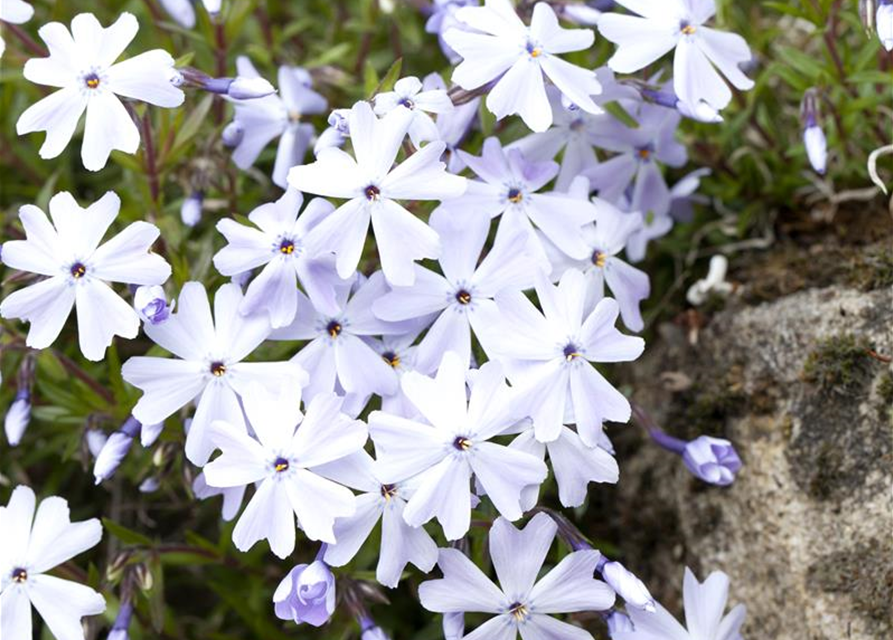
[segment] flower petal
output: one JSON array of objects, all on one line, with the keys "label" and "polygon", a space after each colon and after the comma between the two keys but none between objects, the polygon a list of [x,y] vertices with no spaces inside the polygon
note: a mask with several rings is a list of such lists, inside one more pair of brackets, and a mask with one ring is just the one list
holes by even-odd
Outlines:
[{"label": "flower petal", "polygon": [[35,349],[42,349],[50,346],[57,337],[70,313],[76,297],[75,287],[70,285],[66,276],[56,276],[19,290],[7,296],[0,304],[0,316],[7,318],[19,318],[31,323],[25,345]]},{"label": "flower petal", "polygon": [[473,612],[498,613],[508,601],[506,597],[494,583],[466,556],[460,550],[449,548],[439,549],[438,564],[444,576],[442,579],[426,581],[419,586],[419,595],[422,605],[430,611],[441,613],[460,612]]}]

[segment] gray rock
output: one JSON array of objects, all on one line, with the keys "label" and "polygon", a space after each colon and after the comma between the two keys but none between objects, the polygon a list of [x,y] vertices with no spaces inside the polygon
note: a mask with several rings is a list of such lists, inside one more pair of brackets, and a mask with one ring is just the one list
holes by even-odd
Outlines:
[{"label": "gray rock", "polygon": [[[865,291],[834,287],[808,290],[752,307],[733,300],[700,331],[695,347],[682,327],[667,323],[642,360],[626,370],[636,403],[646,408],[669,433],[685,439],[704,433],[730,439],[735,445],[745,464],[733,487],[710,487],[692,478],[677,457],[653,446],[635,424],[614,429],[622,473],[614,498],[615,520],[595,531],[622,540],[620,551],[630,567],[638,570],[653,592],[671,611],[681,615],[682,565],[690,565],[702,580],[712,570],[724,570],[731,578],[730,605],[743,601],[749,610],[743,636],[779,640],[863,640],[893,637],[893,376],[883,357],[893,355],[893,290]],[[673,379],[675,391],[667,390],[662,373]]]}]

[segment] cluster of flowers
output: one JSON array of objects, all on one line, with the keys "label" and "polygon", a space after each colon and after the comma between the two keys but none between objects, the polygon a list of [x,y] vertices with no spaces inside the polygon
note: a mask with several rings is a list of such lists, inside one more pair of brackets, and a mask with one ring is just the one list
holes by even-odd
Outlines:
[{"label": "cluster of flowers", "polygon": [[[687,154],[674,135],[682,117],[717,123],[733,92],[753,85],[739,67],[751,59],[743,38],[704,26],[715,12],[713,0],[619,3],[639,15],[565,11],[562,17],[596,24],[602,35],[619,46],[605,69],[587,70],[558,57],[593,45],[593,30],[563,28],[549,3],[536,3],[528,26],[508,0],[437,2],[428,24],[456,66],[450,91],[440,76],[402,78],[391,90],[329,115],[330,128],[318,135],[304,117],[329,108],[302,68],[281,67],[277,93],[244,58],[237,78],[209,78],[193,70],[176,70],[171,55],[158,49],[115,63],[137,32],[137,21],[128,13],[106,29],[89,13],[38,30],[51,55],[25,64],[26,79],[59,89],[21,114],[18,132],[47,131],[40,156],[52,159],[66,147],[86,110],[82,163],[92,171],[104,167],[113,148],[133,154],[141,141],[128,101],[177,108],[188,85],[227,95],[236,115],[223,135],[237,165],[247,169],[272,140],[280,138],[272,182],[286,189],[281,198],[251,211],[248,224],[225,218],[216,225],[227,244],[213,258],[218,272],[233,279],[210,296],[201,282],[187,282],[171,302],[162,287],[172,272],[164,258],[150,251],[160,232],[149,222],[135,222],[103,244],[121,201],[111,192],[84,209],[66,192],[52,197],[48,215],[30,204],[19,211],[26,238],[2,245],[4,264],[45,278],[4,298],[0,315],[29,321],[28,347],[50,348],[75,306],[81,353],[99,362],[115,335],[134,339],[140,331],[175,357],[133,357],[123,365],[123,379],[143,392],[130,421],[98,448],[97,482],[112,474],[137,436],[151,445],[166,420],[194,402],[185,445],[186,458],[203,469],[194,487],[197,496],[225,495],[224,517],[235,518],[249,484],[255,488],[233,531],[233,542],[243,552],[264,539],[280,559],[294,552],[297,528],[322,545],[316,562],[290,571],[272,597],[278,617],[321,626],[335,607],[332,567],[348,564],[381,520],[378,582],[394,588],[409,563],[426,573],[438,565],[444,577],[421,584],[421,605],[443,614],[447,637],[464,637],[464,611],[495,614],[466,638],[590,638],[589,633],[550,614],[603,611],[615,639],[734,640],[743,619],[743,607],[722,618],[728,580],[715,574],[702,585],[686,573],[686,608],[693,610],[688,632],[652,599],[638,578],[570,534],[573,551],[536,581],[562,519],[540,512],[521,530],[510,524],[533,510],[551,468],[563,507],[583,505],[589,483],[616,483],[620,473],[603,423],[629,421],[633,407],[594,365],[633,361],[643,353],[644,340],[627,334],[645,328],[639,305],[651,293],[648,275],[630,264],[644,258],[647,244],[689,216],[702,170],[668,187],[661,166],[682,167]],[[58,637],[80,637],[79,618],[103,610],[102,596],[76,584],[59,585],[41,572],[99,542],[97,521],[70,525],[64,500],[44,500],[29,535],[35,495],[21,486],[3,512],[2,589],[3,637],[30,637],[30,600]],[[685,444],[651,427],[655,441],[680,454],[695,475],[713,484],[730,484],[741,463],[727,441],[704,437]],[[468,534],[472,511],[486,498],[500,515],[490,530],[490,556],[501,584],[498,588],[459,549],[438,547],[425,525],[435,519],[449,542]],[[496,137],[485,139],[480,157],[460,149],[486,93],[485,107],[500,119],[517,113],[533,133],[504,146]],[[622,82],[613,75],[641,70],[674,49],[674,78]],[[268,340],[302,344],[289,362],[247,361]],[[26,393],[5,421],[11,443],[21,439],[30,398]],[[358,273],[371,222],[381,271]],[[412,212],[426,200],[438,203],[426,223]],[[638,124],[633,127],[602,109],[611,102]],[[134,304],[125,302],[108,283],[131,285]],[[384,635],[365,615],[359,620],[366,638]],[[66,600],[63,613],[49,611],[48,598]],[[626,615],[612,609],[616,593],[626,601]],[[359,419],[374,396],[382,407]],[[56,546],[46,537],[66,535],[70,542]],[[312,144],[315,161],[302,165]]]}]

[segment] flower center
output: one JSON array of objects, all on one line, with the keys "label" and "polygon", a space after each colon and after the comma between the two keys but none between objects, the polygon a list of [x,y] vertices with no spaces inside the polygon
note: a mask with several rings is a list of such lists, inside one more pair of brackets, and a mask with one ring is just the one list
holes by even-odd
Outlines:
[{"label": "flower center", "polygon": [[582,355],[578,349],[578,347],[572,343],[568,343],[563,349],[563,353],[565,357],[567,362],[570,362]]},{"label": "flower center", "polygon": [[75,262],[70,268],[71,275],[74,279],[78,279],[84,276],[86,272],[86,266],[79,262]]},{"label": "flower center", "polygon": [[382,354],[382,359],[389,365],[393,368],[397,368],[400,364],[401,361],[399,355],[392,351],[389,351]]},{"label": "flower center", "polygon": [[14,568],[11,574],[12,581],[19,584],[26,582],[28,578],[28,574],[26,569],[21,567],[17,568]]},{"label": "flower center", "polygon": [[364,193],[365,197],[370,201],[378,201],[380,198],[380,189],[374,185],[370,185],[365,188]]},{"label": "flower center", "polygon": [[327,333],[329,334],[332,339],[336,338],[339,336],[343,329],[342,325],[338,322],[334,320],[329,322],[326,328]]},{"label": "flower center", "polygon": [[399,104],[411,110],[413,109],[415,105],[413,101],[410,98],[406,97],[400,100],[398,104]]},{"label": "flower center", "polygon": [[459,436],[455,438],[453,444],[454,448],[460,451],[467,451],[472,448],[472,443],[469,439]]},{"label": "flower center", "polygon": [[469,305],[472,299],[471,293],[464,289],[460,289],[455,295],[455,299],[462,305]]},{"label": "flower center", "polygon": [[685,35],[692,35],[697,32],[697,27],[687,22],[683,21],[680,26],[681,32]]},{"label": "flower center", "polygon": [[92,72],[84,76],[84,83],[89,89],[94,90],[98,88],[100,84],[100,80],[99,76],[95,73]]},{"label": "flower center", "polygon": [[383,484],[380,489],[382,497],[387,501],[390,501],[391,498],[396,495],[396,487],[391,484]]},{"label": "flower center", "polygon": [[652,145],[647,145],[642,147],[637,148],[636,152],[639,158],[644,161],[648,161],[653,153],[654,149]]},{"label": "flower center", "polygon": [[302,116],[301,112],[297,111],[288,111],[288,120],[292,123],[297,123],[301,120]]},{"label": "flower center", "polygon": [[279,473],[289,470],[289,463],[287,459],[281,457],[277,457],[273,465],[274,470]]},{"label": "flower center", "polygon": [[226,366],[223,362],[217,361],[210,364],[210,370],[212,374],[216,377],[222,377],[226,372]]},{"label": "flower center", "polygon": [[528,616],[529,612],[527,608],[523,603],[515,602],[510,606],[509,611],[513,617],[517,622],[521,622],[525,620]]},{"label": "flower center", "polygon": [[542,47],[537,44],[533,42],[528,41],[526,48],[527,51],[532,58],[536,58],[540,56],[543,52]]},{"label": "flower center", "polygon": [[295,250],[295,245],[293,241],[287,239],[282,241],[279,247],[279,250],[282,254],[289,255],[293,254]]},{"label": "flower center", "polygon": [[591,260],[593,264],[597,267],[601,268],[605,266],[607,257],[605,253],[598,250],[595,250],[592,256]]},{"label": "flower center", "polygon": [[522,201],[523,195],[520,189],[515,188],[511,188],[508,192],[507,198],[510,202],[514,203],[518,203]]}]

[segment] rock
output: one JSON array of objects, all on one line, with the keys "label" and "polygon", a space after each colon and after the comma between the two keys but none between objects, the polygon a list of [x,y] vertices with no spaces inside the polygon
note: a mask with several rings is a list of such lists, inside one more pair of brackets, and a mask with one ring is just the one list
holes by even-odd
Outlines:
[{"label": "rock", "polygon": [[[681,617],[682,565],[690,565],[702,579],[712,570],[724,570],[731,578],[730,604],[744,602],[749,609],[743,637],[782,640],[863,640],[893,637],[893,375],[884,357],[893,355],[893,289],[862,290],[839,286],[801,291],[752,307],[733,300],[700,330],[696,347],[689,344],[687,331],[667,323],[642,360],[626,369],[635,402],[645,408],[672,435],[688,439],[704,433],[733,441],[745,465],[733,487],[710,487],[694,479],[677,457],[651,444],[640,427],[633,425],[613,429],[622,471],[619,486],[594,498],[594,513],[615,512],[614,520],[592,524],[594,536],[622,541],[619,550],[626,564],[644,579],[655,596]],[[686,375],[691,384],[666,384],[668,371],[672,382]]]}]

